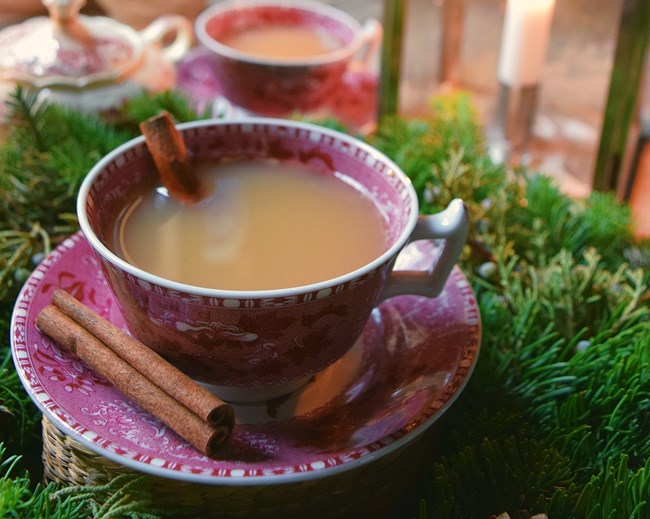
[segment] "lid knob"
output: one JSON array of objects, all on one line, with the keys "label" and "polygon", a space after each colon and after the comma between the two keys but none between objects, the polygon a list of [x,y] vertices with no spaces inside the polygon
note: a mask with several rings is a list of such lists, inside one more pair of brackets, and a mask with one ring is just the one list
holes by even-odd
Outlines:
[{"label": "lid knob", "polygon": [[77,18],[80,11],[87,1],[84,0],[42,0],[43,3],[48,10],[52,19],[64,23],[69,20],[73,20]]},{"label": "lid knob", "polygon": [[0,78],[22,82],[38,88],[59,86],[66,87],[84,88],[94,83],[115,81],[127,75],[139,65],[143,45],[140,35],[131,28],[104,17],[85,16],[79,12],[87,0],[41,0],[49,12],[49,17],[36,17],[17,25],[8,27],[0,31]]}]

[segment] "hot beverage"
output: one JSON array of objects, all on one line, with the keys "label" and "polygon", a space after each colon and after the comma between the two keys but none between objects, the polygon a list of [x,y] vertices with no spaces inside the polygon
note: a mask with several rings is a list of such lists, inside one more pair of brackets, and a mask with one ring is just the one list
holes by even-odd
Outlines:
[{"label": "hot beverage", "polygon": [[199,178],[206,183],[211,196],[197,204],[185,205],[168,196],[160,189],[153,188],[137,197],[122,214],[116,226],[113,249],[131,264],[166,279],[197,286],[229,290],[263,290],[294,287],[323,281],[354,271],[380,255],[386,247],[383,224],[378,210],[371,201],[343,175],[315,172],[301,166],[273,161],[246,162],[198,166]]},{"label": "hot beverage", "polygon": [[250,54],[267,57],[287,59],[294,58],[301,58],[326,54],[341,47],[331,38],[324,34],[319,33],[308,27],[294,26],[262,26],[260,27],[252,27],[223,39],[222,43],[236,50]]}]

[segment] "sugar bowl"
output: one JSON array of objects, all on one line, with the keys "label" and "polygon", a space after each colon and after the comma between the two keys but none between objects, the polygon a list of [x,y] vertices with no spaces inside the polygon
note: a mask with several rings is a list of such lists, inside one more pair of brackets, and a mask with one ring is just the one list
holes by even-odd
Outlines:
[{"label": "sugar bowl", "polygon": [[49,16],[34,17],[0,31],[0,101],[4,101],[17,84],[37,90],[41,99],[66,105],[84,112],[102,112],[118,106],[124,101],[146,91],[161,91],[172,87],[175,82],[174,62],[183,57],[192,44],[193,30],[191,23],[184,17],[176,15],[160,16],[140,32],[108,17],[83,15],[79,12],[86,0],[42,0],[49,11]]}]

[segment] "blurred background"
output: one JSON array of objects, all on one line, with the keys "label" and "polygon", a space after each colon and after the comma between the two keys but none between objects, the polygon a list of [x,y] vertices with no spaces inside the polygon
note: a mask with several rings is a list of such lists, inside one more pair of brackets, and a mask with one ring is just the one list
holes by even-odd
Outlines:
[{"label": "blurred background", "polygon": [[[556,178],[565,192],[578,197],[587,195],[591,191],[596,158],[600,141],[622,8],[626,0],[557,0],[553,14],[548,50],[542,72],[531,140],[528,147],[529,165]],[[399,98],[399,113],[409,117],[426,114],[432,95],[452,89],[469,91],[481,121],[486,127],[493,121],[499,94],[497,70],[507,0],[403,0],[404,17]],[[650,235],[650,153],[645,143],[650,132],[650,66],[646,65],[637,108],[629,135],[622,175],[629,186],[628,192],[619,195],[632,203],[639,234]],[[93,0],[86,3],[82,11],[88,14],[105,14],[136,28],[142,28],[159,15],[170,12],[183,14],[192,19],[213,0]],[[381,20],[387,3],[382,0],[321,0],[347,12],[362,22],[370,18]],[[0,0],[0,26],[46,12],[40,0]],[[445,29],[457,34],[457,52],[453,52],[443,34]]]}]

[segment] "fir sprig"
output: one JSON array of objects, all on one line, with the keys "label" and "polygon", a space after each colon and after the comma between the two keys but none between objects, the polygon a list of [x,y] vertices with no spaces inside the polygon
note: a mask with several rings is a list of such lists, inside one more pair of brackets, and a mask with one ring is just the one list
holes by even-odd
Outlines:
[{"label": "fir sprig", "polygon": [[16,291],[36,264],[62,239],[77,229],[75,210],[76,193],[82,180],[98,160],[119,145],[138,134],[138,122],[148,115],[155,115],[164,109],[170,111],[177,121],[193,120],[199,117],[182,94],[171,92],[138,97],[125,105],[116,121],[109,121],[97,115],[83,114],[65,107],[40,103],[36,93],[18,86],[10,97],[11,131],[0,151],[0,221],[4,222],[0,236],[0,305],[5,301],[13,301]]},{"label": "fir sprig", "polygon": [[16,453],[25,451],[28,446],[38,443],[40,432],[40,420],[35,406],[23,389],[13,365],[12,358],[8,349],[2,349],[0,354],[0,443],[12,452]]},{"label": "fir sprig", "polygon": [[58,223],[58,214],[62,212],[73,212],[76,189],[85,175],[98,159],[126,139],[127,135],[121,134],[97,116],[82,115],[73,110],[37,102],[38,98],[33,92],[17,87],[10,99],[12,132],[0,150],[0,214],[8,229],[23,230],[26,223],[30,225],[37,221],[46,230]]},{"label": "fir sprig", "polygon": [[44,487],[39,484],[34,487],[27,473],[17,474],[20,463],[20,456],[5,457],[5,447],[0,442],[0,517],[11,517],[27,519],[71,519],[84,517],[85,503],[74,503],[69,499],[53,499],[53,494],[57,487],[52,483]]},{"label": "fir sprig", "polygon": [[594,475],[584,488],[577,500],[575,508],[575,516],[587,519],[617,519],[622,517],[644,519],[650,518],[650,459],[646,461],[645,466],[635,471],[628,468],[628,458],[625,454],[620,457],[609,459],[603,471],[597,475]]},{"label": "fir sprig", "polygon": [[129,127],[131,131],[138,132],[138,127],[139,123],[157,115],[164,110],[169,113],[177,123],[189,122],[199,119],[205,119],[210,117],[209,107],[201,112],[197,112],[186,95],[176,91],[165,91],[157,94],[149,94],[145,93],[128,101],[122,109],[119,118],[119,125]]},{"label": "fir sprig", "polygon": [[650,443],[647,438],[650,427],[650,324],[643,322],[613,336],[590,341],[569,360],[567,370],[575,376],[574,391],[568,396],[557,401],[546,410],[545,422],[562,431],[582,430],[580,434],[572,436],[566,451],[572,453],[577,465],[604,469],[607,460],[626,454],[633,469],[642,466],[650,457]]},{"label": "fir sprig", "polygon": [[510,235],[517,245],[516,252],[522,255],[526,254],[528,259],[537,262],[562,250],[566,250],[577,256],[583,254],[587,248],[595,248],[608,264],[617,264],[623,254],[623,249],[633,241],[630,209],[618,203],[612,194],[596,192],[590,194],[587,199],[578,201],[569,199],[550,178],[539,174],[525,176],[526,186],[523,204],[512,204],[510,218]]},{"label": "fir sprig", "polygon": [[103,518],[117,518],[128,517],[134,519],[152,519],[165,516],[178,516],[182,514],[182,509],[171,507],[161,508],[155,506],[155,481],[149,476],[133,474],[123,474],[116,477],[108,483],[103,485],[71,486],[58,490],[51,496],[56,499],[61,499],[71,503],[77,503],[84,506],[88,517]]},{"label": "fir sprig", "polygon": [[552,506],[565,512],[569,511],[571,500],[578,496],[569,459],[550,446],[535,440],[512,437],[499,441],[486,439],[477,445],[464,447],[458,454],[442,460],[434,469],[433,482],[429,502],[433,507],[427,517],[463,518],[488,517],[507,511],[513,515],[524,510],[532,514],[547,510]]}]

